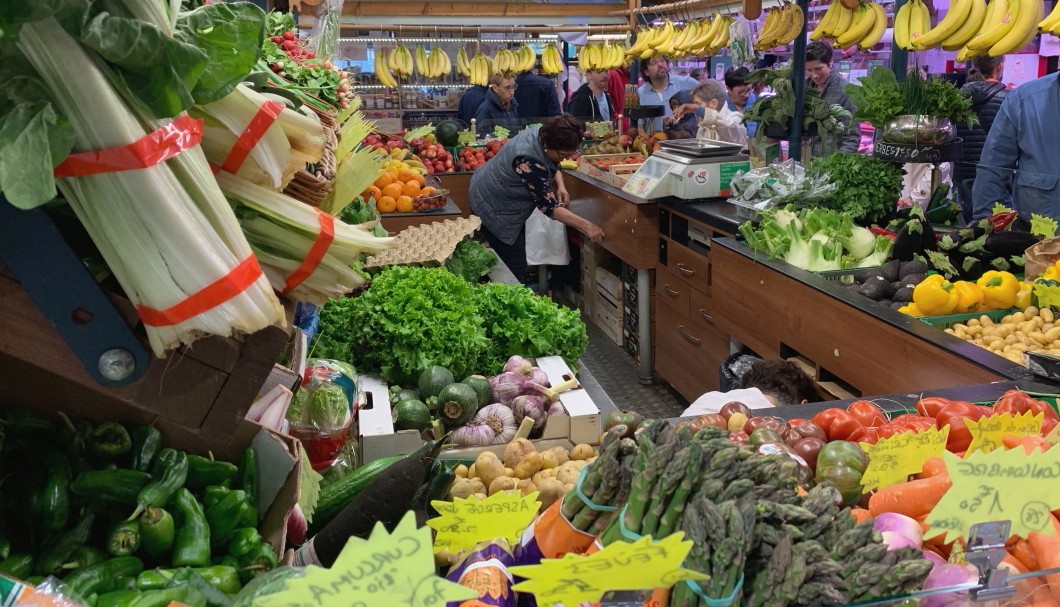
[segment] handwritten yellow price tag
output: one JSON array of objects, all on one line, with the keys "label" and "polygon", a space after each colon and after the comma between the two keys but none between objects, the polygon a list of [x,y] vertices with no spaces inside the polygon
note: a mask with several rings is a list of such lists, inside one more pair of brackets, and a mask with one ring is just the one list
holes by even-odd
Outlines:
[{"label": "handwritten yellow price tag", "polygon": [[1046,440],[1053,445],[1060,445],[1060,424],[1057,424],[1045,437]]},{"label": "handwritten yellow price tag", "polygon": [[909,475],[920,473],[924,464],[929,458],[939,456],[945,449],[950,428],[948,425],[941,430],[933,428],[917,432],[912,431],[881,439],[877,444],[861,443],[869,458],[869,464],[862,478],[861,484],[865,487],[866,492],[887,487],[906,481]]},{"label": "handwritten yellow price tag", "polygon": [[560,605],[575,606],[585,602],[596,602],[606,591],[641,590],[671,586],[683,580],[700,580],[709,579],[705,574],[682,568],[682,564],[692,546],[692,542],[683,540],[683,533],[678,532],[656,542],[649,535],[632,543],[618,542],[609,545],[598,552],[588,555],[567,554],[562,559],[544,559],[538,565],[517,566],[510,569],[513,574],[527,579],[513,587],[517,591],[535,594],[538,605],[547,606]]},{"label": "handwritten yellow price tag", "polygon": [[974,422],[967,419],[963,420],[972,435],[973,439],[966,452],[969,455],[976,451],[990,452],[1003,447],[1002,437],[1009,435],[1020,437],[1040,434],[1044,417],[1043,413],[1033,414],[1029,411],[1019,415],[1009,414],[997,414],[982,418]]},{"label": "handwritten yellow price tag", "polygon": [[427,527],[417,528],[414,513],[408,512],[391,535],[381,523],[377,524],[368,540],[351,537],[330,569],[312,566],[306,568],[305,576],[288,580],[281,591],[255,599],[255,607],[377,607],[383,605],[399,605],[413,607],[440,607],[451,601],[461,601],[476,598],[478,594],[473,590],[436,576],[431,546],[431,532]]},{"label": "handwritten yellow price tag", "polygon": [[501,491],[481,501],[476,498],[458,498],[451,502],[435,500],[431,503],[441,516],[427,520],[427,525],[436,531],[434,549],[436,553],[448,548],[453,554],[472,548],[482,541],[505,537],[511,544],[515,544],[541,508],[537,491],[524,496],[518,491]]},{"label": "handwritten yellow price tag", "polygon": [[959,537],[967,538],[971,526],[978,523],[1008,520],[1012,521],[1012,534],[1025,538],[1030,532],[1053,533],[1049,512],[1060,505],[1060,494],[1056,489],[1060,480],[1060,449],[1051,449],[1047,452],[1036,451],[1028,456],[1023,449],[997,449],[990,452],[979,451],[962,460],[950,452],[942,454],[953,484],[929,515],[925,522],[932,528],[924,535],[931,538],[945,533],[945,541],[950,542]]}]

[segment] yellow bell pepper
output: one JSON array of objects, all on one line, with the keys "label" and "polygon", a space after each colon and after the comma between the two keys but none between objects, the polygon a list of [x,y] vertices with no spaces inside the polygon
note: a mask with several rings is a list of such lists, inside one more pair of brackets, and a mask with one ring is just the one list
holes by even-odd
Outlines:
[{"label": "yellow bell pepper", "polygon": [[1056,280],[1060,281],[1060,267],[1058,267],[1054,264],[1055,265],[1050,266],[1042,273],[1041,278],[1047,280]]},{"label": "yellow bell pepper", "polygon": [[984,300],[984,294],[977,284],[966,281],[957,281],[953,283],[953,289],[957,294],[958,302],[954,310],[955,313],[963,313],[974,312],[978,310],[982,307]]},{"label": "yellow bell pepper", "polygon": [[1008,272],[996,271],[986,271],[977,283],[984,295],[984,309],[991,310],[998,310],[1011,308],[1015,305],[1020,289],[1019,281],[1014,275]]},{"label": "yellow bell pepper", "polygon": [[952,283],[948,282],[942,275],[932,274],[919,283],[914,289],[913,296],[913,302],[922,313],[927,316],[933,316],[950,314],[955,310],[958,304],[958,295]]},{"label": "yellow bell pepper", "polygon": [[1033,283],[1024,281],[1020,283],[1020,290],[1018,291],[1016,301],[1014,306],[1023,310],[1031,306],[1033,294]]},{"label": "yellow bell pepper", "polygon": [[915,303],[910,303],[898,309],[900,313],[912,316],[919,317],[925,316],[925,314],[919,309]]}]

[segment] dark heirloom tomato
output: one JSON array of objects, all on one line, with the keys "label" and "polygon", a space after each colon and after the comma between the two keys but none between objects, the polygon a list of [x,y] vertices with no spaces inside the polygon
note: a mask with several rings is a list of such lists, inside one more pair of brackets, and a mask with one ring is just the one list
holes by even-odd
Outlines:
[{"label": "dark heirloom tomato", "polygon": [[856,503],[862,494],[861,478],[868,464],[868,459],[864,451],[856,444],[848,441],[836,440],[825,445],[821,448],[817,458],[816,479],[818,483],[829,481],[834,484],[842,496],[844,505],[850,505]]}]

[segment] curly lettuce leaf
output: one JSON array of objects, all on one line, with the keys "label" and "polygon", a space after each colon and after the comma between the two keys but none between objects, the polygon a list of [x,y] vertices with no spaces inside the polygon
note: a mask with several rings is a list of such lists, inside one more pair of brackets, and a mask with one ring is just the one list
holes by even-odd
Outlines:
[{"label": "curly lettuce leaf", "polygon": [[476,284],[491,271],[498,261],[497,256],[477,241],[472,239],[463,239],[457,246],[452,256],[445,262],[445,266],[449,271],[471,283]]}]

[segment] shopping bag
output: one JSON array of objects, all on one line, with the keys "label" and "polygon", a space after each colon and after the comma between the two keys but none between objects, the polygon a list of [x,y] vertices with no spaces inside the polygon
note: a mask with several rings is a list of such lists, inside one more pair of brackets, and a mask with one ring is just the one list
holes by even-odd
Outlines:
[{"label": "shopping bag", "polygon": [[535,210],[526,221],[525,226],[526,256],[528,265],[568,265],[571,259],[567,241],[566,229],[565,225],[544,215],[540,210]]}]

